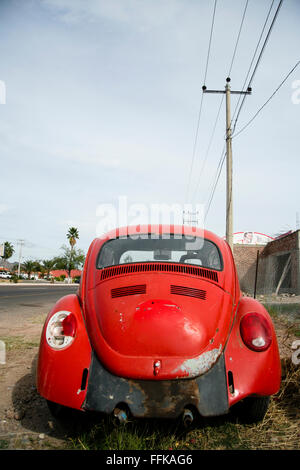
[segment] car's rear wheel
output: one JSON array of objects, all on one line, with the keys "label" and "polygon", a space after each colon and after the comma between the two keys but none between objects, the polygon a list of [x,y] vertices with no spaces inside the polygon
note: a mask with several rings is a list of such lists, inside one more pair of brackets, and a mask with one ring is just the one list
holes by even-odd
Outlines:
[{"label": "car's rear wheel", "polygon": [[244,422],[249,424],[252,423],[256,423],[262,421],[268,409],[270,398],[269,396],[265,397],[249,397],[245,398],[242,402],[236,405],[236,410],[240,419]]}]

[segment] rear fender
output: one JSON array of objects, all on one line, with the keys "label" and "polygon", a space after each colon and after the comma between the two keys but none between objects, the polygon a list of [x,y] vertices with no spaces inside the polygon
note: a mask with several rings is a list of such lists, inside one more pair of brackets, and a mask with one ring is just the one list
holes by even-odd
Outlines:
[{"label": "rear fender", "polygon": [[[38,393],[46,399],[71,408],[80,409],[85,397],[88,374],[91,358],[91,348],[85,326],[78,298],[76,294],[70,294],[60,299],[49,313],[45,322],[41,337],[37,369],[37,387]],[[46,337],[46,332],[48,323],[52,316],[59,311],[66,311],[71,312],[75,315],[76,321],[76,331],[74,340],[70,345],[60,350],[53,349],[48,343]]]},{"label": "rear fender", "polygon": [[[250,298],[242,297],[238,306],[235,320],[233,326],[225,351],[225,361],[227,373],[229,406],[230,406],[250,395],[269,396],[277,393],[280,387],[281,377],[281,368],[279,351],[274,327],[271,319],[265,308],[257,300]],[[272,333],[272,342],[269,348],[265,351],[257,352],[249,349],[244,343],[240,334],[240,322],[245,313],[256,312],[262,314],[268,321],[271,327]]]}]

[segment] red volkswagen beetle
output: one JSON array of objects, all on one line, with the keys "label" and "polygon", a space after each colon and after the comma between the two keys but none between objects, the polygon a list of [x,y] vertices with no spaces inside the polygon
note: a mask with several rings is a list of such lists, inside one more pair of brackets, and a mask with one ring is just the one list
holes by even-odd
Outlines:
[{"label": "red volkswagen beetle", "polygon": [[159,227],[146,226],[122,228],[94,240],[89,248],[78,293],[65,296],[58,301],[48,315],[42,333],[38,360],[37,381],[38,392],[46,399],[52,412],[57,415],[66,407],[84,411],[90,410],[114,415],[123,420],[129,415],[136,417],[183,417],[185,423],[190,423],[197,414],[206,417],[226,414],[237,402],[241,413],[249,420],[254,421],[262,419],[267,409],[270,396],[279,390],[281,375],[279,351],[273,324],[265,308],[256,300],[241,295],[232,253],[226,241],[208,231],[185,226]]}]

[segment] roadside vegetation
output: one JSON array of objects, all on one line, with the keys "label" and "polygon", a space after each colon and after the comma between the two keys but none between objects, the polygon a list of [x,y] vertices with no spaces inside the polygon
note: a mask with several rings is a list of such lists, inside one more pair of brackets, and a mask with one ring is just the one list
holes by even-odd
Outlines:
[{"label": "roadside vegetation", "polygon": [[18,350],[29,349],[34,348],[39,346],[39,339],[41,338],[37,338],[37,340],[30,340],[24,336],[1,336],[1,340],[5,343],[6,349],[7,352],[13,350]]},{"label": "roadside vegetation", "polygon": [[[28,259],[22,262],[21,264],[15,263],[10,267],[11,275],[10,281],[15,283],[26,276],[26,279],[35,279],[37,278],[49,280],[63,281],[66,277],[70,277],[73,270],[81,269],[84,263],[85,255],[83,251],[75,246],[79,237],[79,230],[75,227],[70,227],[66,235],[66,237],[69,243],[69,247],[64,244],[61,248],[61,254],[50,259]],[[0,257],[0,264],[2,259],[3,267],[8,267],[8,260],[15,252],[15,247],[8,241],[4,243],[4,256]],[[51,276],[51,272],[57,270],[62,270],[66,272],[64,278],[60,276],[55,277],[55,279]],[[18,271],[20,271],[20,275],[18,275]]]},{"label": "roadside vegetation", "polygon": [[267,304],[265,305],[270,315],[274,319],[280,318],[280,321],[285,325],[287,330],[286,332],[287,336],[292,335],[297,336],[295,337],[300,337],[300,304],[272,303],[274,304]]}]

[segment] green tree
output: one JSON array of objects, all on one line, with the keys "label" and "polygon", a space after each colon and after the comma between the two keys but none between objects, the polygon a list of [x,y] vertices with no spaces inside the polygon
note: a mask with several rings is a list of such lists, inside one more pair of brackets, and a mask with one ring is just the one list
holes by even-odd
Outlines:
[{"label": "green tree", "polygon": [[28,275],[28,279],[30,279],[32,273],[36,271],[35,270],[37,266],[36,261],[30,260],[26,260],[22,265],[22,270]]},{"label": "green tree", "polygon": [[42,267],[41,261],[37,260],[34,263],[33,272],[37,274],[43,274],[44,272],[43,265]]},{"label": "green tree", "polygon": [[50,273],[55,267],[56,261],[55,259],[51,259],[49,260],[43,260],[41,263],[41,272],[42,272],[47,275],[46,276],[49,280]]},{"label": "green tree", "polygon": [[62,246],[63,254],[55,259],[55,268],[65,270],[68,272],[69,279],[71,276],[71,271],[73,270],[82,268],[83,264],[84,264],[85,256],[83,251],[79,249],[75,249],[74,247],[69,248],[66,246]]}]

